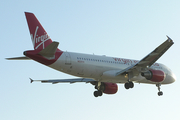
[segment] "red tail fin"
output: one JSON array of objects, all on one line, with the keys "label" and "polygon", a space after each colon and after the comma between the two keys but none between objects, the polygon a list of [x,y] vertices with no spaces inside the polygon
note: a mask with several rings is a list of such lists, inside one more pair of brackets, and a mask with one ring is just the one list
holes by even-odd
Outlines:
[{"label": "red tail fin", "polygon": [[45,30],[44,29],[34,14],[32,13],[25,12],[26,17],[30,33],[33,45],[34,45],[34,49],[39,51],[42,50],[50,44],[52,43],[52,41]]}]

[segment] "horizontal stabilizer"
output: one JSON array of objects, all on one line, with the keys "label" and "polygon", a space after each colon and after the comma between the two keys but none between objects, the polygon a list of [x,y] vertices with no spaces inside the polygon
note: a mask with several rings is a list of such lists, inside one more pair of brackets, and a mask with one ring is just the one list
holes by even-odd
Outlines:
[{"label": "horizontal stabilizer", "polygon": [[28,57],[24,56],[22,57],[17,57],[9,58],[5,58],[8,60],[32,60]]},{"label": "horizontal stabilizer", "polygon": [[45,57],[50,58],[54,57],[56,51],[59,44],[59,42],[53,42],[50,44],[45,48],[39,52],[39,54]]},{"label": "horizontal stabilizer", "polygon": [[95,82],[95,80],[87,78],[81,78],[67,79],[62,79],[48,80],[34,80],[30,78],[30,83],[34,82],[37,81],[35,82],[49,83],[55,84],[58,83],[69,83],[82,82],[88,83],[93,82]]}]

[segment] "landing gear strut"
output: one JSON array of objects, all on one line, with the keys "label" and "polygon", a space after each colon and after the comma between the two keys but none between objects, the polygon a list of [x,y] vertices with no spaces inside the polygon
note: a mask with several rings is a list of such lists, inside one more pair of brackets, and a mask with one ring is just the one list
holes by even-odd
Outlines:
[{"label": "landing gear strut", "polygon": [[161,92],[160,89],[161,84],[156,84],[157,88],[158,86],[158,92],[159,90],[158,95],[158,96],[162,96],[163,94],[162,90]]},{"label": "landing gear strut", "polygon": [[125,83],[124,86],[126,89],[133,88],[134,87],[134,83],[130,81],[129,81]]}]

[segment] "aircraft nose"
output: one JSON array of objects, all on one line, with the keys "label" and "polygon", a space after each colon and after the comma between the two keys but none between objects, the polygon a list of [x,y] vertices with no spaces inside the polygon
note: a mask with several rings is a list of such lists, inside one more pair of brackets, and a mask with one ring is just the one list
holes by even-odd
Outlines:
[{"label": "aircraft nose", "polygon": [[174,73],[171,72],[167,77],[167,81],[166,81],[168,84],[172,83],[176,81],[176,77]]},{"label": "aircraft nose", "polygon": [[171,71],[168,75],[167,73],[165,80],[162,82],[165,84],[170,84],[174,82],[175,82],[176,78],[175,73],[174,75]]},{"label": "aircraft nose", "polygon": [[174,73],[171,73],[170,77],[171,75],[171,81],[172,83],[176,81],[176,77]]}]

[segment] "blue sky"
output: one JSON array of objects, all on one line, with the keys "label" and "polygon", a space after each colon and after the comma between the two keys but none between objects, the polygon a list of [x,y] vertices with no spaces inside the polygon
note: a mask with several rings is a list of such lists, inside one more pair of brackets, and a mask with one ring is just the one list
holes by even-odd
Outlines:
[{"label": "blue sky", "polygon": [[[9,1],[11,0],[1,1],[0,8],[0,16],[1,14],[0,25],[1,40],[0,49],[1,53],[0,64],[1,71],[0,96],[0,120],[50,120],[73,120],[71,119],[85,120],[100,119],[107,120],[111,119],[116,120],[120,119],[125,120],[132,120],[136,119],[141,120],[157,120],[159,119],[170,120],[168,119],[177,120],[180,118],[179,110],[180,112],[179,62],[180,58],[179,54],[180,36],[180,1],[176,0],[161,0],[159,1],[155,0],[147,1],[141,0],[131,1],[87,0],[89,1],[78,0],[74,1],[70,0],[64,1],[52,1],[19,0]],[[42,79],[73,78],[75,77],[54,70],[38,63],[34,61],[8,61],[3,58],[11,57],[22,56],[23,51],[33,49],[27,24],[24,13],[25,11],[34,13],[46,30],[52,39],[59,42],[59,47],[61,50],[92,54],[126,58],[139,60],[149,53],[155,48],[167,39],[166,35],[171,37],[175,43],[157,62],[167,65],[176,75],[177,81],[173,84],[161,86],[161,88],[164,93],[162,97],[156,96],[158,91],[155,85],[135,84],[134,88],[130,90],[124,89],[124,84],[119,84],[119,89],[117,93],[113,95],[104,95],[98,98],[94,98],[93,94],[94,88],[91,84],[80,83],[72,84],[55,84],[57,85],[36,83],[30,84],[29,77],[36,79]]]}]

